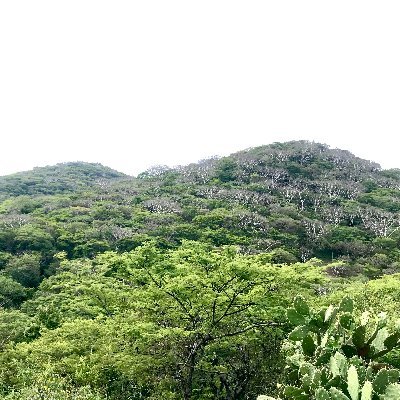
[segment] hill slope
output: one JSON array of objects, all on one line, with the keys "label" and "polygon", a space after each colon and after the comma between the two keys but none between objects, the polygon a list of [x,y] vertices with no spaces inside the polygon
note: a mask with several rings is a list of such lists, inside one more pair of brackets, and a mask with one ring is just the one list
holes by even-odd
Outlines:
[{"label": "hill slope", "polygon": [[[295,295],[302,295],[312,304],[324,305],[326,311],[315,323],[320,327],[331,309],[326,306],[347,292],[355,298],[357,310],[375,308],[391,313],[398,311],[400,259],[400,170],[382,170],[378,164],[358,158],[348,152],[309,142],[299,141],[252,148],[221,158],[215,158],[176,168],[154,167],[134,179],[97,164],[69,163],[0,178],[0,400],[44,399],[109,400],[143,399],[240,400],[254,399],[261,393],[276,395],[277,383],[285,381],[283,365],[285,354],[281,349],[282,338],[294,328],[284,316]],[[300,325],[306,320],[301,300],[291,314]],[[400,367],[399,356],[387,355],[379,362]]]},{"label": "hill slope", "polygon": [[46,260],[42,261],[47,267],[56,251],[66,251],[69,258],[89,256],[111,249],[122,251],[130,250],[153,237],[161,248],[177,247],[185,239],[203,241],[217,246],[232,244],[237,245],[246,253],[273,252],[275,261],[291,262],[316,256],[325,260],[345,260],[347,273],[377,274],[397,270],[400,260],[393,250],[399,246],[400,170],[382,170],[378,164],[358,158],[347,151],[332,149],[325,145],[301,141],[275,144],[245,150],[220,159],[216,158],[177,168],[155,167],[133,179],[99,164],[71,163],[48,167],[0,178],[0,195],[7,199],[0,206],[0,251],[17,256],[26,252],[39,251]]},{"label": "hill slope", "polygon": [[125,175],[102,165],[98,164],[79,162],[66,163],[58,164],[54,166],[40,167],[35,168],[31,171],[23,172],[0,177],[0,196],[36,195],[41,194],[54,194],[77,191],[88,186],[94,186],[102,182],[119,178]]},{"label": "hill slope", "polygon": [[[207,160],[181,168],[149,171],[141,176],[147,183],[145,192],[167,210],[167,200],[176,202],[175,208],[191,205],[196,211],[190,223],[202,228],[202,237],[207,229],[216,244],[240,244],[249,252],[264,251],[279,248],[289,252],[297,258],[304,260],[313,255],[327,259],[345,257],[352,262],[358,257],[385,253],[387,249],[398,245],[398,237],[400,201],[400,170],[382,170],[378,164],[358,158],[347,151],[332,149],[325,145],[301,141],[297,142],[279,143],[245,150],[220,159]],[[384,258],[388,268],[392,261]]]}]

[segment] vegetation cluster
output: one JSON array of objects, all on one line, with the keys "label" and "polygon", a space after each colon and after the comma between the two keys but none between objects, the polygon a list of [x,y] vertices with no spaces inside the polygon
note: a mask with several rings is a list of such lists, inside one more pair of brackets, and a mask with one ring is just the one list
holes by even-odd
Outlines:
[{"label": "vegetation cluster", "polygon": [[397,399],[400,362],[397,318],[400,293],[400,170],[382,170],[379,165],[356,157],[350,153],[313,142],[297,141],[253,148],[224,157],[172,168],[157,166],[133,178],[98,164],[68,163],[0,177],[0,400],[26,399],[59,400],[200,399],[242,400],[255,398],[372,400]]}]

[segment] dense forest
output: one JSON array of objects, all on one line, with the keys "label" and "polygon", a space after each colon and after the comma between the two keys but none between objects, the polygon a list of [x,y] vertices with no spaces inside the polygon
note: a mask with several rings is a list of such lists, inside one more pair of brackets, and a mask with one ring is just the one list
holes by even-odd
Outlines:
[{"label": "dense forest", "polygon": [[177,167],[156,166],[134,178],[98,164],[75,162],[0,177],[0,400],[44,400],[215,399],[226,400],[257,399],[380,400],[400,399],[400,324],[398,320],[400,300],[400,169],[383,170],[378,164],[358,158],[349,152],[304,140],[247,149],[232,155]]}]

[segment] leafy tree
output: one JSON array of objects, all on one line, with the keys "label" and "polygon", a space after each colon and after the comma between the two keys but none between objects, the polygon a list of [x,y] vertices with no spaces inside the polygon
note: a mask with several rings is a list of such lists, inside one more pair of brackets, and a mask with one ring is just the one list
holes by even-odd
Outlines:
[{"label": "leafy tree", "polygon": [[0,275],[0,307],[15,307],[21,304],[27,297],[27,292],[25,288],[21,284],[10,278],[5,276]]},{"label": "leafy tree", "polygon": [[17,310],[0,310],[0,350],[4,350],[7,344],[12,343],[16,343],[32,339],[32,335],[34,332],[34,323],[30,317],[23,313]]},{"label": "leafy tree", "polygon": [[227,182],[235,180],[235,174],[236,164],[234,160],[231,158],[227,157],[220,160],[219,161],[216,168],[216,172],[215,173],[217,178],[222,182]]},{"label": "leafy tree", "polygon": [[[250,373],[249,366],[243,365],[244,359],[239,367],[229,369],[225,357],[227,346],[242,342],[242,346],[248,346],[250,341],[277,324],[266,307],[266,297],[271,288],[267,269],[253,264],[237,254],[234,248],[227,248],[218,252],[211,252],[208,246],[193,242],[186,242],[180,249],[172,252],[168,256],[164,256],[151,244],[145,245],[128,257],[126,275],[134,284],[142,287],[137,301],[144,318],[160,327],[161,340],[164,344],[161,350],[158,342],[153,344],[150,349],[160,366],[159,376],[169,374],[180,388],[183,399],[196,398],[194,389],[206,379],[218,382],[219,390],[240,392],[239,388],[233,389],[229,386],[230,374],[238,373],[237,368],[241,369],[242,373]],[[251,374],[241,381],[244,386],[250,384]],[[239,385],[238,381],[234,380],[231,385]]]},{"label": "leafy tree", "polygon": [[41,280],[41,258],[39,254],[31,253],[24,253],[23,255],[17,256],[12,257],[8,262],[3,272],[19,283],[25,287],[33,288],[38,286]]}]

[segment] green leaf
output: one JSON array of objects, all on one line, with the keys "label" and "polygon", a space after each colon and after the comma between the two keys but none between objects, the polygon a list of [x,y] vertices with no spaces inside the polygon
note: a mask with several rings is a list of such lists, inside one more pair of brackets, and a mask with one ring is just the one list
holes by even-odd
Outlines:
[{"label": "green leaf", "polygon": [[290,356],[287,359],[287,363],[295,367],[299,367],[301,366],[303,362],[303,358],[299,351]]},{"label": "green leaf", "polygon": [[294,382],[298,380],[299,371],[297,369],[293,369],[295,370],[291,370],[287,375],[289,383],[290,382]]},{"label": "green leaf", "polygon": [[347,383],[348,391],[352,400],[358,400],[359,386],[359,382],[357,370],[355,366],[351,365],[348,370],[347,381]]},{"label": "green leaf", "polygon": [[388,370],[389,379],[389,383],[396,383],[400,378],[400,371],[397,369],[392,369]]},{"label": "green leaf", "polygon": [[397,370],[393,369],[391,370],[381,369],[377,374],[373,382],[373,390],[379,394],[383,394],[389,384],[395,383],[399,380],[400,376],[400,372]]},{"label": "green leaf", "polygon": [[297,313],[298,313],[304,316],[308,316],[310,312],[309,306],[308,305],[302,296],[297,296],[294,301],[294,307]]},{"label": "green leaf", "polygon": [[390,384],[386,389],[384,396],[384,399],[387,400],[399,400],[400,398],[400,385],[396,383],[392,384]]},{"label": "green leaf", "polygon": [[387,371],[385,370],[380,370],[376,376],[373,382],[373,390],[379,394],[383,394],[384,393],[389,382],[388,383],[388,378]]},{"label": "green leaf", "polygon": [[318,388],[315,393],[315,399],[318,400],[330,400],[330,396],[327,390],[323,388]]},{"label": "green leaf", "polygon": [[327,367],[325,367],[320,370],[320,385],[318,386],[323,386],[327,388],[329,387],[327,386],[326,386],[329,380],[328,377],[329,372]]},{"label": "green leaf", "polygon": [[349,330],[351,329],[353,324],[354,324],[354,320],[352,315],[348,313],[347,313],[340,315],[339,322],[342,327],[347,330]]},{"label": "green leaf", "polygon": [[362,326],[358,326],[353,333],[352,337],[352,341],[354,345],[355,346],[359,349],[363,348],[365,346],[366,326],[364,325],[360,325]]},{"label": "green leaf", "polygon": [[366,370],[366,379],[371,381],[375,378],[375,374],[374,369],[373,369],[371,364],[369,365],[368,366]]},{"label": "green leaf", "polygon": [[305,362],[301,364],[299,370],[299,376],[309,375],[313,375],[314,373],[315,367],[310,363]]},{"label": "green leaf", "polygon": [[343,392],[338,389],[334,387],[333,387],[331,388],[330,389],[330,395],[332,399],[333,400],[350,400]]},{"label": "green leaf", "polygon": [[361,400],[372,400],[372,391],[373,389],[372,384],[370,381],[366,381],[364,384],[364,385],[361,392]]},{"label": "green leaf", "polygon": [[342,377],[338,375],[328,381],[325,385],[326,388],[336,387],[344,387],[345,385],[345,383]]},{"label": "green leaf", "polygon": [[358,354],[357,350],[354,346],[348,345],[343,345],[341,349],[347,358],[350,358],[357,355]]},{"label": "green leaf", "polygon": [[323,386],[322,381],[326,377],[323,377],[324,374],[322,370],[318,369],[316,369],[313,376],[311,388],[315,390],[317,388],[321,386]]},{"label": "green leaf", "polygon": [[397,332],[393,334],[388,336],[384,341],[384,344],[387,349],[393,349],[398,344],[400,337],[400,332]]},{"label": "green leaf", "polygon": [[347,361],[346,357],[342,354],[338,352],[336,352],[334,356],[331,357],[330,362],[330,369],[333,376],[333,377],[338,376],[346,377],[347,375]]},{"label": "green leaf", "polygon": [[304,375],[302,379],[302,388],[306,391],[308,392],[310,390],[313,383],[313,380],[311,376],[309,375]]},{"label": "green leaf", "polygon": [[383,350],[385,347],[388,347],[384,345],[386,340],[389,336],[388,331],[386,328],[383,328],[379,329],[374,340],[373,340],[371,344],[374,348],[378,352]]},{"label": "green leaf", "polygon": [[304,325],[306,321],[303,315],[299,314],[294,308],[289,308],[287,311],[287,317],[290,322],[295,325]]},{"label": "green leaf", "polygon": [[295,400],[309,400],[309,396],[303,393],[302,389],[296,387],[290,386],[286,386],[284,390],[284,394],[287,398]]},{"label": "green leaf", "polygon": [[309,326],[309,330],[315,333],[319,333],[325,326],[323,319],[324,318],[319,315],[317,315],[310,320],[308,326]]},{"label": "green leaf", "polygon": [[[360,383],[365,382],[366,378],[366,368],[362,363],[360,364],[353,364],[356,366],[358,374],[359,380]],[[361,361],[360,358],[357,357],[357,360],[360,361]],[[352,363],[352,360],[349,361]]]},{"label": "green leaf", "polygon": [[330,359],[332,355],[332,351],[330,350],[324,350],[324,351],[320,353],[320,354],[316,360],[315,364],[318,366],[329,363]]},{"label": "green leaf", "polygon": [[308,330],[306,326],[298,326],[289,334],[288,339],[292,341],[299,341],[304,339],[308,332]]},{"label": "green leaf", "polygon": [[339,306],[339,311],[343,312],[352,313],[354,308],[354,304],[353,300],[349,297],[347,297],[347,296],[343,298]]},{"label": "green leaf", "polygon": [[307,334],[303,339],[302,343],[302,347],[304,354],[306,354],[308,356],[313,356],[315,352],[316,348],[315,342],[310,334]]}]

